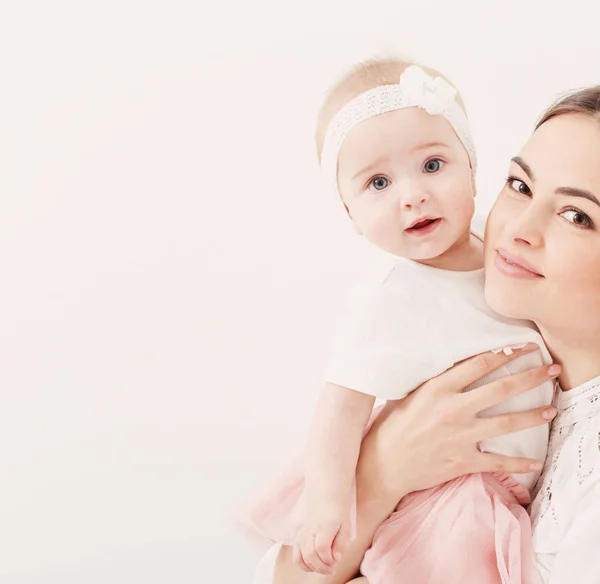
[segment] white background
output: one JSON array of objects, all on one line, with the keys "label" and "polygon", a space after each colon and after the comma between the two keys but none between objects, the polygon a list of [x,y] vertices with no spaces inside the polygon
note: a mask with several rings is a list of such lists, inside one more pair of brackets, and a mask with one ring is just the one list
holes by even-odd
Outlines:
[{"label": "white background", "polygon": [[340,301],[366,256],[337,202],[321,186],[313,141],[315,113],[328,86],[355,61],[392,49],[439,68],[459,86],[467,104],[480,157],[478,210],[486,212],[500,188],[509,159],[526,139],[538,115],[563,90],[600,82],[600,40],[596,2],[566,2],[554,9],[543,1],[321,2],[240,1],[236,4],[170,1],[37,2],[3,0],[0,6],[0,568],[1,584],[248,583],[255,558],[227,526],[226,514],[239,498],[303,442]]}]

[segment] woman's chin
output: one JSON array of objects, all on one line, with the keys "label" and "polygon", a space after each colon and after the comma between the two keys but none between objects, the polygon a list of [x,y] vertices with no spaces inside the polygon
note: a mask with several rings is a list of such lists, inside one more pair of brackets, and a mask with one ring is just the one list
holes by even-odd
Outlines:
[{"label": "woman's chin", "polygon": [[486,281],[485,292],[485,298],[487,303],[490,308],[500,315],[508,318],[521,319],[529,319],[532,317],[527,315],[531,313],[527,309],[527,305],[523,298],[519,298],[520,295],[515,295],[513,291],[503,290],[496,286],[491,282]]}]

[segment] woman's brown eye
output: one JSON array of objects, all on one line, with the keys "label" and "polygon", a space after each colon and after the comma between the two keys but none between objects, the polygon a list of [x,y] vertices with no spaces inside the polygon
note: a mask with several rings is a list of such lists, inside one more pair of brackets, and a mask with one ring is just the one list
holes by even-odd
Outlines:
[{"label": "woman's brown eye", "polygon": [[568,221],[579,227],[592,227],[592,222],[590,218],[585,214],[575,209],[570,209],[565,211],[560,215]]},{"label": "woman's brown eye", "polygon": [[515,178],[510,177],[507,181],[507,183],[511,189],[521,194],[528,196],[531,194],[531,191],[525,182]]}]

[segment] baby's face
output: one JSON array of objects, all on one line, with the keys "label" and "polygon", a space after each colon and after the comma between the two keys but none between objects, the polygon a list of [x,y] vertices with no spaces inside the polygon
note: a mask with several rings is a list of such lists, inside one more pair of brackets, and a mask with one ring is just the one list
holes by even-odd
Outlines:
[{"label": "baby's face", "polygon": [[426,260],[441,256],[469,234],[470,223],[474,212],[474,182],[468,154],[447,120],[441,115],[432,116],[422,109],[415,107],[386,113],[369,119],[357,125],[350,133],[341,148],[338,161],[338,186],[356,230],[380,248],[392,254],[416,260]]}]

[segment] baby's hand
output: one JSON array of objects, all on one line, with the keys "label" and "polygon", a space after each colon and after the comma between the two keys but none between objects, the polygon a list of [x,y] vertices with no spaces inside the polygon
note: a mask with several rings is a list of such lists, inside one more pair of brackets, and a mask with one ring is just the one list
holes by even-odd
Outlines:
[{"label": "baby's hand", "polygon": [[296,565],[305,571],[323,574],[331,574],[335,566],[340,560],[351,540],[351,531],[349,517],[340,518],[329,514],[319,518],[314,518],[301,528],[297,535],[293,551],[293,558]]}]

